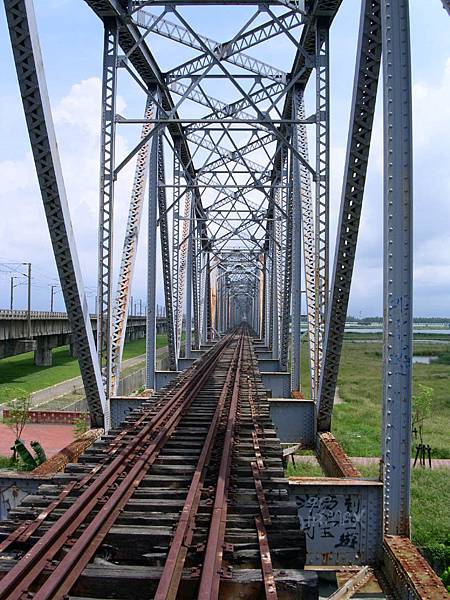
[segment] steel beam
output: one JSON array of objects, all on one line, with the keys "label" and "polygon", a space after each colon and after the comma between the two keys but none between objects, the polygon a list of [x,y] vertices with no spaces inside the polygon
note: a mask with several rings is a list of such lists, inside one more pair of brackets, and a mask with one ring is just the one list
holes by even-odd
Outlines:
[{"label": "steel beam", "polygon": [[384,115],[384,328],[383,355],[382,450],[384,493],[385,530],[388,534],[410,536],[410,467],[411,445],[412,367],[412,283],[413,279],[412,244],[412,210],[413,186],[411,68],[408,0],[381,0],[383,59]]},{"label": "steel beam", "polygon": [[[112,395],[117,395],[118,384],[120,377],[122,357],[125,338],[129,302],[140,228],[142,210],[148,173],[149,155],[149,144],[145,144],[140,150],[137,159],[129,209],[116,295],[113,313],[113,328],[111,342],[111,374],[112,378],[111,385]],[[148,96],[144,114],[150,119],[156,111],[155,104],[152,100],[154,93]],[[145,136],[151,128],[151,124],[143,124],[141,138]]]},{"label": "steel beam", "polygon": [[147,304],[146,327],[146,388],[156,390],[155,372],[156,346],[156,274],[157,252],[157,212],[159,188],[158,187],[158,172],[159,136],[155,135],[151,141],[151,145],[149,165],[149,193],[148,216],[147,262]]},{"label": "steel beam", "polygon": [[381,60],[381,29],[380,0],[364,0],[362,4],[350,121],[341,204],[338,226],[329,306],[324,345],[323,366],[320,381],[318,421],[318,430],[325,431],[330,429],[332,413],[352,278],[366,178]]},{"label": "steel beam", "polygon": [[32,0],[5,0],[6,15],[20,91],[39,184],[57,268],[77,355],[90,413],[91,423],[94,427],[102,427],[104,423],[104,412],[106,408],[106,401],[100,371],[97,360],[88,307],[80,269],[64,183],[48,95]]},{"label": "steel beam", "polygon": [[110,397],[112,379],[111,374],[112,358],[111,354],[112,318],[113,246],[114,184],[116,112],[117,70],[118,38],[118,25],[116,19],[107,17],[104,21],[104,33],[101,118],[100,141],[100,188],[99,211],[98,250],[97,322],[97,352],[103,379],[106,397]]},{"label": "steel beam", "polygon": [[286,164],[283,170],[284,174],[283,188],[286,196],[286,213],[285,238],[283,242],[284,268],[283,294],[282,307],[281,330],[280,359],[280,371],[288,371],[290,341],[291,319],[291,302],[292,282],[293,218],[292,172],[292,157],[290,163],[287,156],[286,156]]},{"label": "steel beam", "polygon": [[322,365],[323,343],[328,298],[329,276],[329,186],[330,164],[330,133],[329,129],[330,121],[329,66],[329,22],[321,17],[316,28],[316,167],[315,196],[315,283],[316,306],[315,343],[315,365],[316,371],[314,379],[315,390],[314,397],[317,397],[320,373]]},{"label": "steel beam", "polygon": [[[319,368],[316,359],[316,328],[318,305],[316,293],[315,233],[311,182],[311,178],[309,173],[301,162],[300,167],[300,183],[303,250],[308,321],[307,325],[309,349],[310,383],[311,400],[317,401],[318,372]],[[304,158],[308,161],[309,153],[306,126],[302,123],[296,126],[297,138],[295,142]],[[298,86],[293,99],[296,115],[301,117],[305,116],[304,99],[304,90]]]},{"label": "steel beam", "polygon": [[[297,158],[293,155],[292,160],[292,248],[292,289],[291,334],[291,389],[298,392],[301,388],[301,367],[300,363],[301,353],[301,274],[302,210],[301,165]],[[301,124],[293,127],[293,144],[299,153],[301,150],[299,146],[301,142],[300,132],[298,130]],[[297,114],[296,97],[293,98],[293,114]]]},{"label": "steel beam", "polygon": [[170,370],[177,371],[177,355],[175,333],[175,323],[173,305],[173,296],[170,258],[166,192],[165,185],[165,170],[164,155],[163,136],[161,132],[154,137],[158,137],[158,198],[159,222],[161,253],[162,271],[165,302],[168,351],[169,364]]}]

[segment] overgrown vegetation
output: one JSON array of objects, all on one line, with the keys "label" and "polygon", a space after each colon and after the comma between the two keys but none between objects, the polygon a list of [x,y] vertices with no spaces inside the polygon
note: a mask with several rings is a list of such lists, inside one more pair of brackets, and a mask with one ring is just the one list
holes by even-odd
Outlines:
[{"label": "overgrown vegetation", "polygon": [[75,438],[77,438],[84,434],[88,429],[89,427],[89,423],[88,414],[86,413],[73,420],[73,429]]}]

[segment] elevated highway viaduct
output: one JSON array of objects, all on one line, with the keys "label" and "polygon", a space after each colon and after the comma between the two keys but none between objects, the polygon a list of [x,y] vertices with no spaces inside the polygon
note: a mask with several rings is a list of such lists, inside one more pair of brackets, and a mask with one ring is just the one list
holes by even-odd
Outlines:
[{"label": "elevated highway viaduct", "polygon": [[[31,311],[30,316],[27,310],[0,310],[0,359],[28,352],[34,351],[35,366],[52,366],[52,348],[68,345],[73,356],[76,352],[72,339],[70,325],[66,313],[60,312]],[[127,321],[126,334],[126,341],[144,338],[146,333],[146,316],[129,316]],[[164,332],[166,327],[165,318],[157,317],[157,329],[158,333]],[[96,315],[91,315],[91,323],[95,336],[97,328],[97,322]]]}]

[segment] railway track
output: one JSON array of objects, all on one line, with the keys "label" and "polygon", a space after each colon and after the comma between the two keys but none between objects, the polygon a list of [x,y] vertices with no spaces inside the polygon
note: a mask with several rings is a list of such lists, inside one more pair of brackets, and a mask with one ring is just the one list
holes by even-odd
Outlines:
[{"label": "railway track", "polygon": [[196,598],[203,600],[218,598],[317,598],[314,577],[303,571],[305,557],[304,537],[299,529],[295,505],[289,501],[287,482],[284,478],[280,445],[270,420],[266,394],[262,386],[249,332],[242,328],[222,338],[211,350],[167,387],[130,414],[123,425],[98,441],[61,475],[48,484],[41,486],[37,495],[28,497],[12,515],[12,520],[0,525],[0,600],[75,598],[155,599]]}]

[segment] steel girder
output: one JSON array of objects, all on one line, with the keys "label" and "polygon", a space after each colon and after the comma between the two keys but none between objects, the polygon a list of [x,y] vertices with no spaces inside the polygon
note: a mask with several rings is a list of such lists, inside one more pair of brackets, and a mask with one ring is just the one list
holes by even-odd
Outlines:
[{"label": "steel girder", "polygon": [[190,231],[191,211],[191,193],[189,190],[185,195],[184,209],[183,216],[182,236],[179,248],[179,264],[177,285],[174,289],[177,295],[176,323],[176,346],[178,350],[178,357],[181,343],[183,316],[184,303],[185,285],[187,269],[188,239],[191,235]]},{"label": "steel girder", "polygon": [[[295,156],[292,159],[292,213],[291,218],[292,222],[291,226],[292,250],[292,300],[291,323],[291,387],[293,391],[300,391],[301,387],[301,366],[300,364],[301,352],[301,262],[302,194],[304,191],[301,184],[302,166]],[[293,144],[296,149],[300,151],[299,140],[301,144],[299,128],[303,126],[298,124],[293,126]],[[293,114],[297,115],[299,111],[297,109],[297,93],[293,100]],[[304,110],[302,92],[299,93],[299,110]],[[309,176],[306,172],[306,183],[309,184]],[[303,142],[306,143],[306,135]]]},{"label": "steel girder", "polygon": [[[174,105],[163,75],[147,45],[140,34],[138,26],[129,18],[129,12],[122,2],[118,0],[84,0],[89,7],[94,11],[101,20],[111,16],[117,19],[119,35],[119,45],[148,89],[156,85],[161,93],[161,109],[168,114],[173,113],[173,118],[167,121],[165,125],[174,141],[179,139],[181,148],[181,159],[183,166],[191,181],[195,181],[196,174],[189,147],[177,114],[174,110]],[[196,212],[196,216],[200,218],[204,215],[199,192],[194,186]],[[133,151],[137,153],[148,140],[145,136]],[[202,239],[206,240],[206,236],[202,234]]]},{"label": "steel girder", "polygon": [[316,167],[315,190],[315,296],[316,300],[315,347],[315,366],[317,371],[314,378],[315,392],[313,397],[317,398],[319,378],[322,364],[323,342],[328,297],[329,257],[329,181],[330,165],[329,98],[329,24],[327,18],[319,17],[316,29],[316,51],[315,55],[316,89]]},{"label": "steel girder", "polygon": [[188,227],[189,231],[188,235],[187,246],[186,277],[187,281],[186,290],[186,318],[185,357],[190,358],[192,347],[192,331],[193,291],[193,273],[194,251],[194,215],[193,204],[191,201],[189,214]]},{"label": "steel girder", "polygon": [[96,358],[95,346],[87,303],[76,249],[51,112],[32,2],[28,0],[4,0],[8,25],[23,106],[47,222],[72,334],[74,340],[93,427],[103,427],[106,402],[100,371]]},{"label": "steel girder", "polygon": [[[118,389],[118,385],[120,377],[123,349],[125,338],[129,302],[139,235],[143,203],[148,172],[149,156],[149,144],[145,144],[139,152],[137,158],[126,229],[113,314],[113,327],[111,345],[111,372],[112,376],[111,393],[116,396]],[[150,120],[156,113],[156,106],[153,100],[156,91],[148,95],[144,115]],[[147,135],[153,125],[146,122],[142,129],[141,139]]]},{"label": "steel girder", "polygon": [[355,72],[346,161],[344,171],[345,175],[338,226],[328,314],[327,318],[322,371],[320,380],[318,422],[318,430],[325,431],[330,429],[332,412],[343,339],[359,230],[359,225],[364,192],[381,60],[381,29],[380,0],[364,0],[361,11],[360,27]]},{"label": "steel girder", "polygon": [[[303,250],[305,273],[305,283],[307,306],[307,324],[309,348],[310,383],[311,396],[312,400],[317,400],[317,393],[319,365],[317,364],[316,343],[316,327],[318,307],[316,292],[315,229],[310,173],[300,163],[299,167],[300,175],[300,192]],[[296,144],[306,160],[308,160],[309,153],[306,126],[301,123],[296,126]],[[304,90],[298,86],[293,101],[295,114],[301,118],[305,115],[304,100]]]},{"label": "steel girder", "polygon": [[[204,36],[195,36],[185,27],[178,23],[174,23],[145,11],[137,11],[136,20],[139,25],[150,29],[155,33],[198,50],[203,50],[203,46],[199,42],[199,38],[204,45],[221,59],[225,60],[241,68],[277,82],[286,81],[286,73],[276,68],[243,53],[244,50],[301,25],[301,20],[298,14],[294,11],[282,15],[277,23],[272,20],[252,30],[247,31],[231,41],[223,44]],[[200,56],[169,72],[167,76],[169,81],[176,81],[182,78],[188,77],[205,68],[210,60],[209,55],[205,53]]]},{"label": "steel girder", "polygon": [[102,93],[100,143],[100,183],[98,245],[98,275],[97,298],[97,350],[99,362],[102,373],[106,397],[110,396],[112,380],[112,357],[111,353],[112,347],[110,342],[113,328],[112,322],[113,250],[114,187],[115,143],[116,119],[117,65],[118,45],[118,26],[115,18],[104,18],[104,29]]},{"label": "steel girder", "polygon": [[291,299],[292,285],[293,231],[293,205],[292,182],[292,164],[293,156],[290,162],[287,157],[284,171],[284,175],[285,184],[284,189],[286,200],[285,239],[283,244],[284,252],[284,271],[281,329],[280,362],[280,371],[288,371],[291,321]]},{"label": "steel girder", "polygon": [[[179,271],[180,245],[180,230],[181,198],[183,193],[181,188],[182,172],[181,162],[179,157],[180,151],[179,142],[174,143],[173,160],[173,193],[174,197],[172,215],[172,279],[173,307],[175,318],[175,323],[178,323],[178,316],[179,308],[178,304],[179,296],[177,292],[178,285]],[[175,336],[176,354],[179,357],[178,333],[176,326]]]},{"label": "steel girder", "polygon": [[147,304],[146,327],[146,389],[155,389],[156,333],[156,267],[157,259],[156,255],[157,249],[157,213],[159,190],[158,184],[159,168],[158,159],[160,142],[159,135],[155,135],[151,140],[150,147],[151,145],[149,164],[148,217],[147,265]]},{"label": "steel girder", "polygon": [[191,285],[192,289],[193,305],[194,346],[196,350],[200,348],[200,286],[199,275],[201,271],[199,267],[200,258],[201,254],[200,249],[201,245],[200,234],[200,225],[198,221],[193,222],[192,251],[193,256],[192,261],[192,281]]},{"label": "steel girder", "polygon": [[413,185],[411,64],[409,30],[409,9],[408,0],[400,0],[394,3],[389,0],[381,0],[383,59],[384,119],[384,293],[383,380],[382,425],[382,464],[383,468],[385,532],[392,535],[410,536],[410,479],[412,391],[412,301],[413,262],[412,257],[412,211]]},{"label": "steel girder", "polygon": [[173,305],[173,298],[170,257],[166,191],[165,184],[165,171],[163,141],[163,136],[161,132],[157,134],[158,140],[158,150],[157,154],[158,166],[158,200],[159,222],[163,281],[166,313],[166,319],[168,350],[169,366],[171,370],[177,371],[177,358],[175,325]]}]

